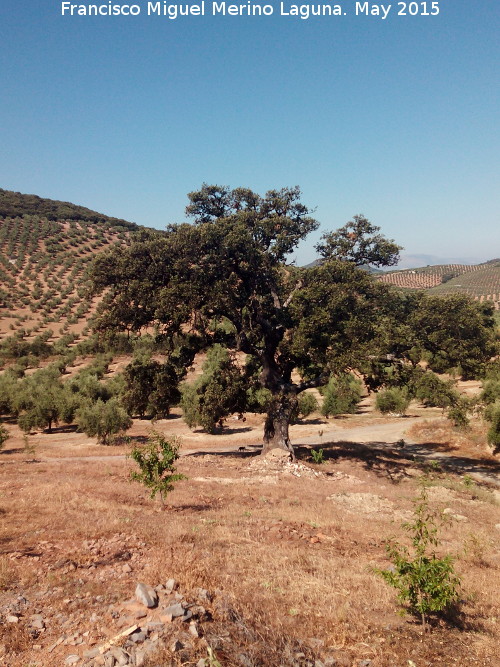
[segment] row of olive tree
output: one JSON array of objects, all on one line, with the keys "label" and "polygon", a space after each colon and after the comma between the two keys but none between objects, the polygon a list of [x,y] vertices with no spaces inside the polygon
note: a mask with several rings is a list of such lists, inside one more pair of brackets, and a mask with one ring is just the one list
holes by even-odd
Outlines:
[{"label": "row of olive tree", "polygon": [[56,363],[29,375],[19,378],[8,370],[0,376],[0,413],[15,417],[20,428],[27,433],[35,429],[45,429],[50,433],[54,427],[61,423],[68,424],[75,423],[80,430],[91,436],[96,436],[101,443],[106,444],[112,434],[129,428],[132,422],[121,403],[121,379],[112,379],[105,383],[101,381],[105,368],[99,360],[70,379],[63,383],[61,370]]},{"label": "row of olive tree", "polygon": [[[208,432],[214,433],[218,424],[229,415],[246,411],[265,412],[272,397],[268,390],[260,388],[251,357],[245,366],[240,367],[227,349],[218,344],[208,350],[201,374],[196,380],[178,385],[185,371],[171,360],[161,363],[144,354],[137,356],[121,373],[109,379],[104,379],[110,358],[99,354],[92,364],[64,382],[62,374],[65,366],[56,363],[23,378],[8,370],[0,377],[0,413],[15,416],[20,427],[27,432],[35,428],[45,428],[49,431],[58,423],[75,423],[81,430],[105,443],[112,434],[129,428],[133,416],[156,418],[168,417],[171,408],[180,401],[186,423],[191,427],[201,426]],[[380,389],[376,397],[376,407],[383,413],[404,414],[411,400],[416,399],[424,405],[444,408],[457,426],[466,426],[468,413],[481,409],[490,426],[489,439],[493,446],[498,446],[500,391],[500,373],[496,364],[490,364],[481,395],[476,399],[466,398],[457,391],[452,380],[444,380],[431,371],[420,366],[393,364],[385,367],[379,378]],[[332,377],[320,391],[323,396],[320,406],[312,393],[304,392],[299,396],[295,412],[291,417],[292,422],[319,410],[326,417],[355,412],[365,390],[359,374],[343,373]]]}]

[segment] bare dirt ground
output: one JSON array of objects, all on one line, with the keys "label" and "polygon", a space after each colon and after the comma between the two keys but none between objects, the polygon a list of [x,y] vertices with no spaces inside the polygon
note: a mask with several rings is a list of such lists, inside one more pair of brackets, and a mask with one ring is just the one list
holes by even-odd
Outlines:
[{"label": "bare dirt ground", "polygon": [[[384,418],[374,414],[367,400],[358,415],[327,421],[317,415],[291,428],[292,439],[297,446],[298,464],[282,467],[264,461],[258,455],[262,432],[262,416],[246,414],[246,422],[229,419],[222,433],[212,436],[188,429],[178,414],[154,424],[159,431],[182,437],[182,455],[177,467],[188,479],[177,484],[164,509],[128,477],[134,464],[124,456],[131,446],[123,444],[105,448],[71,429],[28,436],[28,448],[14,425],[7,425],[13,434],[0,454],[0,662],[11,667],[109,664],[88,655],[131,623],[158,628],[143,641],[155,651],[142,657],[143,665],[198,665],[212,653],[222,666],[345,665],[360,667],[459,665],[499,666],[500,506],[495,486],[500,466],[474,428],[467,436],[455,433],[437,411],[412,406],[407,418]],[[384,547],[390,537],[409,543],[401,523],[412,517],[412,502],[423,474],[427,476],[431,506],[449,521],[440,529],[439,553],[452,553],[461,582],[461,615],[452,622],[437,621],[427,634],[411,616],[400,617],[395,593],[373,570],[389,566]],[[187,637],[187,622],[160,618],[160,609],[145,610],[132,617],[124,608],[139,581],[156,586],[176,578],[180,598],[199,602],[199,588],[208,591],[204,614],[197,619],[197,636]],[[143,441],[152,423],[137,420],[130,432],[133,442]],[[323,449],[326,461],[321,465],[311,464],[310,448]],[[124,650],[132,652],[126,637],[119,640]]]}]

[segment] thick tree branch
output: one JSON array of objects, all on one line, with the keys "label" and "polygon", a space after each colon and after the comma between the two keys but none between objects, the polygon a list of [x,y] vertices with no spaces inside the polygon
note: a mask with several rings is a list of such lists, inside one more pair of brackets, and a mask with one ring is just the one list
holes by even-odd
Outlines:
[{"label": "thick tree branch", "polygon": [[303,284],[303,280],[299,280],[287,298],[283,305],[285,308],[289,306],[295,293],[302,288]]}]

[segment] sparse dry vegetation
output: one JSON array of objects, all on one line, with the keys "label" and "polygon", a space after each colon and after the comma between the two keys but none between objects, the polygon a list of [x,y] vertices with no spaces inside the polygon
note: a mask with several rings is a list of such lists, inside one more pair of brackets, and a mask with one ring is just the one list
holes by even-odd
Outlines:
[{"label": "sparse dry vegetation", "polygon": [[[22,595],[42,608],[47,619],[46,630],[35,640],[26,635],[23,622],[8,627],[0,643],[7,664],[18,667],[30,661],[49,667],[63,664],[65,656],[82,650],[90,640],[98,645],[119,631],[121,603],[131,597],[137,580],[156,585],[174,576],[187,597],[200,587],[215,593],[210,608],[212,620],[201,623],[201,637],[183,658],[163,647],[153,665],[197,664],[210,646],[221,665],[253,664],[274,666],[292,664],[294,660],[336,659],[338,664],[355,665],[368,658],[375,667],[414,662],[418,665],[496,665],[498,638],[497,619],[500,614],[496,592],[500,583],[499,538],[500,508],[487,481],[472,481],[454,462],[485,463],[491,480],[499,470],[494,458],[475,457],[456,440],[437,472],[423,464],[423,448],[406,435],[403,449],[391,428],[406,429],[401,419],[378,418],[371,409],[362,416],[353,415],[350,429],[323,420],[325,463],[292,473],[267,466],[250,446],[239,452],[240,443],[258,442],[263,417],[251,418],[248,432],[229,427],[224,436],[190,432],[179,418],[157,422],[159,432],[183,434],[185,440],[178,470],[190,479],[178,483],[168,498],[169,508],[162,512],[146,491],[128,481],[132,463],[119,455],[130,450],[125,443],[94,458],[98,450],[81,434],[37,435],[37,463],[24,462],[20,435],[11,425],[12,438],[1,459],[2,558],[0,607]],[[463,581],[462,616],[454,623],[437,622],[424,640],[418,622],[398,616],[395,595],[372,571],[389,566],[384,547],[389,539],[407,540],[401,523],[409,518],[422,473],[432,477],[428,500],[433,509],[450,517],[441,534],[443,550],[456,556],[456,569]],[[300,467],[319,440],[315,416],[291,428],[294,441],[310,442],[298,450]],[[82,648],[62,643],[49,654],[48,650],[60,637],[89,631]],[[367,436],[375,428],[385,428],[386,438],[377,432],[378,445],[356,443],[363,422]],[[148,421],[137,421],[131,431],[133,442],[147,434]],[[443,448],[426,438],[429,461]],[[118,552],[129,551],[131,571],[125,572]],[[424,425],[430,435],[432,421]]]},{"label": "sparse dry vegetation", "polygon": [[[150,322],[140,337],[117,334],[103,341],[90,336],[89,322],[99,298],[88,298],[85,269],[96,252],[113,244],[129,244],[136,227],[78,207],[31,197],[23,215],[18,194],[0,191],[0,211],[1,311],[0,457],[0,662],[8,667],[61,667],[71,653],[85,666],[84,652],[118,635],[126,622],[159,622],[160,609],[126,611],[138,581],[155,586],[175,577],[184,600],[197,605],[204,590],[204,612],[182,648],[172,649],[172,642],[188,634],[181,620],[167,620],[155,655],[145,659],[143,667],[205,664],[212,667],[429,666],[473,665],[493,667],[498,664],[500,559],[499,462],[488,439],[481,401],[496,405],[495,365],[489,383],[456,381],[458,362],[467,361],[472,337],[464,336],[458,347],[439,337],[425,359],[406,329],[399,332],[408,358],[393,367],[384,356],[370,359],[370,368],[332,377],[322,395],[312,384],[299,396],[289,431],[298,461],[266,459],[259,455],[270,393],[256,383],[259,373],[240,350],[230,356],[224,348],[201,347],[195,355],[181,346],[166,351]],[[391,539],[409,547],[411,539],[401,526],[412,517],[412,501],[425,477],[430,510],[446,518],[436,550],[438,558],[450,553],[462,583],[459,615],[434,619],[425,638],[418,622],[399,615],[396,594],[373,572],[391,567],[385,548]],[[157,485],[169,470],[187,478],[177,480],[164,508],[150,499],[148,490],[130,482],[133,450],[142,454],[153,424],[159,442],[183,443],[160,475],[144,478]],[[375,412],[376,395],[366,390],[407,386],[404,418]],[[471,267],[444,267],[438,271],[442,286],[453,286],[453,271],[468,278],[481,272]],[[235,332],[223,317],[204,333],[224,341]],[[446,415],[446,410],[466,403],[468,423],[457,429]],[[110,413],[103,446],[77,429],[104,437],[95,407]],[[183,398],[197,414],[191,421],[179,406],[179,380],[187,382]],[[431,308],[426,325],[431,333],[442,331]],[[464,366],[471,376],[487,362]],[[381,343],[388,332],[386,320],[379,330]],[[126,437],[111,434],[131,425]],[[443,348],[454,347],[454,356],[444,357]],[[295,368],[291,382],[301,380]],[[84,429],[83,406],[89,423]]]}]

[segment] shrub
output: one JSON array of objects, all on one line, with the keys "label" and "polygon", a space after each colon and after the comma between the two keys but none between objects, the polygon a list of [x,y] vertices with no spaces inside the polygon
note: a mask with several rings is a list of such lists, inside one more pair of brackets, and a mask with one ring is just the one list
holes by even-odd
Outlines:
[{"label": "shrub", "polygon": [[259,386],[252,386],[246,390],[246,407],[248,411],[259,413],[266,413],[272,396],[271,392],[267,389]]},{"label": "shrub", "polygon": [[311,455],[314,462],[314,463],[318,464],[322,464],[324,461],[324,450],[322,449],[316,450],[312,449],[311,451]]},{"label": "shrub", "polygon": [[9,433],[5,427],[1,424],[0,425],[0,450],[2,449],[5,443],[9,437]]},{"label": "shrub", "polygon": [[484,382],[480,398],[484,403],[491,404],[500,399],[500,379],[494,379]]},{"label": "shrub", "polygon": [[439,545],[435,517],[429,507],[426,487],[422,486],[421,495],[414,500],[414,518],[412,522],[403,524],[404,528],[411,534],[413,549],[412,553],[408,548],[393,541],[387,545],[387,553],[394,566],[389,570],[376,570],[388,583],[399,591],[398,598],[401,604],[408,606],[409,612],[420,617],[424,628],[429,614],[439,614],[449,610],[457,604],[460,579],[454,571],[453,560],[450,554],[438,559],[433,549]]},{"label": "shrub", "polygon": [[419,376],[417,380],[414,392],[414,396],[422,402],[427,407],[436,407],[445,408],[454,404],[458,399],[458,394],[454,388],[451,381],[446,382],[442,380],[434,373],[430,371]]},{"label": "shrub", "polygon": [[173,490],[173,483],[187,478],[183,475],[175,472],[175,462],[179,457],[180,441],[176,438],[165,439],[162,434],[151,430],[146,447],[135,447],[129,455],[138,465],[141,471],[129,473],[131,480],[138,481],[150,490],[150,497],[154,499],[158,492],[163,505],[166,494]]},{"label": "shrub", "polygon": [[488,407],[485,412],[485,418],[489,421],[491,425],[488,431],[487,438],[489,444],[493,446],[495,453],[500,450],[500,400],[497,400],[496,402]]},{"label": "shrub", "polygon": [[469,424],[469,414],[470,406],[466,400],[461,399],[447,411],[447,416],[456,428],[464,430],[468,428]]},{"label": "shrub", "polygon": [[321,413],[326,417],[344,414],[354,414],[362,396],[362,384],[360,380],[350,373],[331,377],[323,392],[323,402],[321,408]]},{"label": "shrub", "polygon": [[403,415],[408,408],[411,400],[407,391],[408,390],[394,387],[396,388],[390,388],[377,393],[376,398],[376,409],[383,414],[387,414],[391,413],[396,414]]},{"label": "shrub", "polygon": [[123,374],[124,382],[124,389],[122,401],[129,415],[136,414],[143,418],[147,412],[154,418],[163,418],[169,415],[170,407],[178,402],[180,398],[178,387],[179,379],[174,366],[169,363],[162,364],[150,358],[140,358],[133,361],[126,367]]},{"label": "shrub", "polygon": [[291,423],[296,423],[300,419],[304,419],[317,410],[319,406],[316,398],[313,394],[306,392],[299,394],[296,409],[292,415],[291,419]]},{"label": "shrub", "polygon": [[183,410],[184,418],[189,427],[200,425],[209,433],[213,433],[219,420],[235,412],[240,412],[246,408],[246,395],[243,376],[240,370],[232,360],[228,351],[220,345],[216,345],[209,350],[203,369],[203,375],[194,383],[185,383],[181,389],[181,406]]},{"label": "shrub", "polygon": [[97,436],[98,442],[104,445],[108,444],[110,436],[128,429],[132,424],[132,420],[115,397],[106,402],[99,399],[95,403],[89,402],[85,403],[78,408],[75,415],[75,420],[80,430],[86,433],[90,437]]}]

